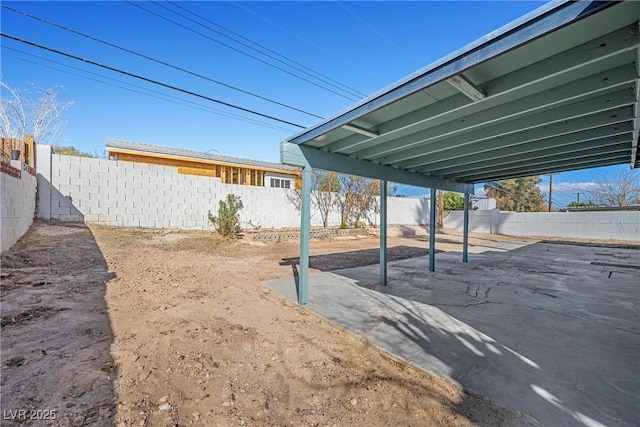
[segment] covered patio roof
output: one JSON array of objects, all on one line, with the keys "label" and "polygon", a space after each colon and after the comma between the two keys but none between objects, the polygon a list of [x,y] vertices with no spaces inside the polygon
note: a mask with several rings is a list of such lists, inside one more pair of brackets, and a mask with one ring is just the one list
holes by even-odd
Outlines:
[{"label": "covered patio roof", "polygon": [[565,1],[550,3],[409,76],[332,117],[293,136],[281,144],[281,161],[286,164],[329,170],[424,187],[473,193],[475,183],[526,176],[627,163],[634,169],[640,166],[638,147],[638,82],[640,1]]},{"label": "covered patio roof", "polygon": [[[286,140],[305,149],[305,157],[312,157],[316,151],[461,183],[473,183],[523,176],[626,163],[635,168],[639,166],[637,109],[638,95],[638,22],[640,3],[633,1],[616,2],[582,1],[548,5],[415,73],[344,111]],[[289,161],[285,144],[282,161]]]}]

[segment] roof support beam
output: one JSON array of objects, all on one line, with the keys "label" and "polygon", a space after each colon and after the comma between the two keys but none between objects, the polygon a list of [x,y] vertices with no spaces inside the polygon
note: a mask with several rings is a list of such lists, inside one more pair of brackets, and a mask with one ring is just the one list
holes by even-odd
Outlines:
[{"label": "roof support beam", "polygon": [[453,76],[446,80],[449,84],[465,95],[473,101],[478,101],[484,99],[486,96],[484,92],[478,88],[463,75],[459,74],[460,75]]},{"label": "roof support beam", "polygon": [[[605,156],[612,153],[616,153],[628,151],[630,146],[629,135],[601,139],[594,141],[601,143],[597,147],[589,149],[565,149],[563,153],[555,154],[543,155],[531,158],[521,157],[513,161],[507,161],[499,162],[500,170],[506,172],[515,169],[519,169],[524,167],[529,168],[533,166],[542,166],[548,164],[552,165],[558,162],[567,161],[568,157],[573,161],[579,159],[590,157]],[[489,174],[496,169],[495,165],[486,167],[479,165],[474,168],[458,171],[451,171],[447,170],[447,176],[451,177],[474,176],[485,174]]]},{"label": "roof support beam", "polygon": [[[627,122],[608,125],[592,129],[585,129],[577,132],[563,133],[556,135],[552,134],[547,138],[535,139],[531,141],[513,142],[506,138],[496,140],[492,150],[484,150],[484,143],[477,149],[468,148],[467,153],[448,161],[443,161],[424,167],[425,171],[420,167],[415,171],[418,172],[439,174],[443,170],[450,172],[457,172],[482,167],[496,167],[513,160],[524,159],[530,160],[539,157],[544,157],[556,154],[569,154],[573,151],[580,151],[601,147],[603,143],[603,138],[618,136],[618,143],[623,140],[628,140],[633,128],[632,124]],[[503,142],[504,148],[498,146],[499,142]]]},{"label": "roof support beam", "polygon": [[463,214],[463,250],[462,259],[463,263],[468,262],[468,249],[469,227],[469,209],[470,195],[465,193],[463,196],[464,197]]},{"label": "roof support beam", "polygon": [[308,301],[309,256],[310,234],[310,204],[311,196],[310,192],[311,186],[311,168],[305,167],[302,172],[301,211],[300,244],[299,264],[300,268],[297,280],[297,293],[299,305],[306,305]]},{"label": "roof support beam", "polygon": [[378,134],[369,130],[356,125],[350,124],[346,124],[340,127],[342,127],[342,128],[371,138],[379,136],[378,135]]},{"label": "roof support beam", "polygon": [[545,112],[550,109],[577,102],[610,92],[632,87],[637,79],[637,73],[631,64],[626,64],[611,70],[606,70],[575,81],[558,86],[554,86],[526,97],[522,97],[514,101],[488,109],[466,117],[463,123],[458,119],[449,121],[437,126],[420,131],[395,141],[365,149],[358,153],[360,158],[372,160],[384,157],[385,164],[421,156],[424,152],[422,145],[426,142],[439,140],[508,121]]},{"label": "roof support beam", "polygon": [[557,85],[563,85],[572,80],[564,77],[583,68],[604,70],[634,60],[627,54],[638,46],[638,37],[632,25],[578,46],[553,57],[512,73],[497,80],[481,83],[484,90],[489,96],[481,102],[470,102],[466,96],[456,95],[399,117],[378,127],[380,136],[370,141],[363,141],[356,136],[345,138],[330,145],[329,151],[350,154],[359,149],[366,142],[367,146],[381,144],[442,123],[447,114],[455,113],[461,116],[468,116],[481,110],[509,102],[532,93],[528,87],[544,85],[538,91],[548,90],[550,86],[544,80],[560,80]]},{"label": "roof support beam", "polygon": [[426,188],[436,188],[463,193],[474,193],[474,184],[468,184],[422,174],[415,173],[341,155],[326,152],[313,148],[282,141],[280,150],[281,160],[283,164],[314,168],[342,173],[355,175]]},{"label": "roof support beam", "polygon": [[584,158],[575,159],[571,161],[564,160],[560,162],[546,162],[542,164],[543,168],[539,165],[528,167],[524,166],[518,169],[514,169],[510,172],[506,172],[501,170],[494,175],[486,173],[482,174],[466,176],[465,179],[471,182],[484,182],[496,180],[512,179],[513,178],[552,173],[581,169],[606,166],[625,163],[628,155],[628,147],[626,151],[611,153]]},{"label": "roof support beam", "polygon": [[429,221],[429,271],[434,273],[435,269],[435,249],[436,221],[436,188],[430,188],[430,202],[429,206],[430,210]]},{"label": "roof support beam", "polygon": [[[625,106],[612,110],[598,111],[595,105],[585,101],[584,106],[576,105],[558,110],[551,110],[537,115],[533,118],[522,119],[498,125],[452,138],[439,141],[430,144],[424,155],[398,164],[399,167],[414,168],[421,172],[423,167],[431,171],[446,167],[461,165],[478,160],[478,155],[498,150],[520,150],[519,145],[554,137],[633,120],[633,113],[630,106]],[[585,114],[590,108],[595,114]],[[610,96],[604,96],[605,101],[613,98]]]},{"label": "roof support beam", "polygon": [[610,166],[624,164],[627,156],[619,157],[603,159],[599,159],[598,161],[587,161],[580,163],[568,165],[550,167],[540,171],[540,169],[532,172],[530,171],[525,174],[519,173],[515,174],[505,174],[498,177],[494,176],[475,180],[475,183],[479,183],[491,181],[511,179],[527,176],[538,175],[545,175],[551,173],[559,173],[592,168]]},{"label": "roof support beam", "polygon": [[380,180],[380,236],[379,234],[380,241],[380,248],[379,252],[380,256],[380,285],[387,285],[387,212],[387,180]]}]

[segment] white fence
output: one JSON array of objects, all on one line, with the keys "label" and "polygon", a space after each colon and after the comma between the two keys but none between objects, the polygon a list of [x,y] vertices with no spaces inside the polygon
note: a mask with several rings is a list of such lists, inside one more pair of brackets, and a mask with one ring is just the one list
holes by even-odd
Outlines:
[{"label": "white fence", "polygon": [[23,171],[23,164],[19,161],[11,161],[12,166],[3,165],[3,170],[0,174],[0,217],[1,229],[0,252],[3,252],[15,244],[29,228],[33,221],[36,203],[36,177],[30,174],[27,167]]},{"label": "white fence", "polygon": [[[575,212],[529,213],[501,212],[497,209],[486,211],[469,211],[469,230],[473,232],[522,236],[561,237],[571,238],[623,240],[640,241],[640,211]],[[463,225],[463,211],[453,211],[445,219],[445,227],[462,231]]]},{"label": "white fence", "polygon": [[[128,162],[76,157],[51,154],[49,146],[38,146],[39,167],[38,172],[39,197],[38,202],[38,218],[68,221],[84,221],[114,226],[181,229],[211,229],[207,216],[207,212],[217,213],[218,203],[231,193],[242,198],[244,208],[239,212],[243,227],[279,228],[300,227],[300,214],[292,200],[293,190],[277,188],[222,184],[219,178],[179,174],[176,168]],[[412,225],[428,223],[428,201],[424,199],[388,198],[388,223]],[[337,226],[341,222],[337,208],[330,216],[330,226]],[[323,225],[317,209],[312,209],[312,225]],[[377,222],[376,216],[372,213],[368,216]]]}]

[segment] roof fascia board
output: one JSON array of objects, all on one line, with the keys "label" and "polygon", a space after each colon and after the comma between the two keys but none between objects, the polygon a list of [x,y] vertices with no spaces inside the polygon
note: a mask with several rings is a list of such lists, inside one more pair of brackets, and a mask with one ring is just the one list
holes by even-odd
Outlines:
[{"label": "roof fascia board", "polygon": [[414,173],[341,155],[322,151],[309,147],[282,141],[280,151],[282,163],[296,166],[326,170],[347,174],[355,175],[426,188],[435,188],[463,193],[474,194],[474,185],[430,176],[423,174]]},{"label": "roof fascia board", "polygon": [[[640,164],[637,163],[638,145],[638,140],[640,136],[640,106],[636,100],[636,102],[634,108],[635,118],[634,125],[635,129],[634,130],[631,151],[631,156],[629,165],[632,169],[640,167]],[[640,47],[638,47],[636,55],[636,70],[639,76],[640,74]],[[640,91],[640,82],[636,82],[635,93],[637,100],[639,99]],[[640,18],[639,20],[638,27],[640,27]],[[637,29],[640,31],[640,28]]]},{"label": "roof fascia board", "polygon": [[346,111],[324,121],[289,138],[287,142],[302,144],[371,112],[413,93],[463,72],[471,67],[529,42],[546,34],[615,4],[615,0],[591,1],[583,1],[555,3],[547,5],[479,39],[475,42],[428,66],[372,96],[363,100]]},{"label": "roof fascia board", "polygon": [[186,161],[197,163],[219,165],[223,166],[240,167],[247,169],[253,169],[265,171],[274,172],[290,175],[299,175],[299,172],[290,170],[266,167],[240,163],[234,163],[215,160],[209,160],[192,157],[183,156],[151,152],[128,149],[107,146],[107,152],[128,154],[163,159],[168,159]]}]

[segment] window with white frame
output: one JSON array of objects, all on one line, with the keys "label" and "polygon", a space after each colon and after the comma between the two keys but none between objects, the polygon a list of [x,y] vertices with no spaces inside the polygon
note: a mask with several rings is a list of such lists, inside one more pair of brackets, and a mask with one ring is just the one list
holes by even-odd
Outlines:
[{"label": "window with white frame", "polygon": [[291,188],[291,182],[289,179],[271,178],[270,179],[270,185],[271,187],[280,188],[284,188],[288,189]]}]

